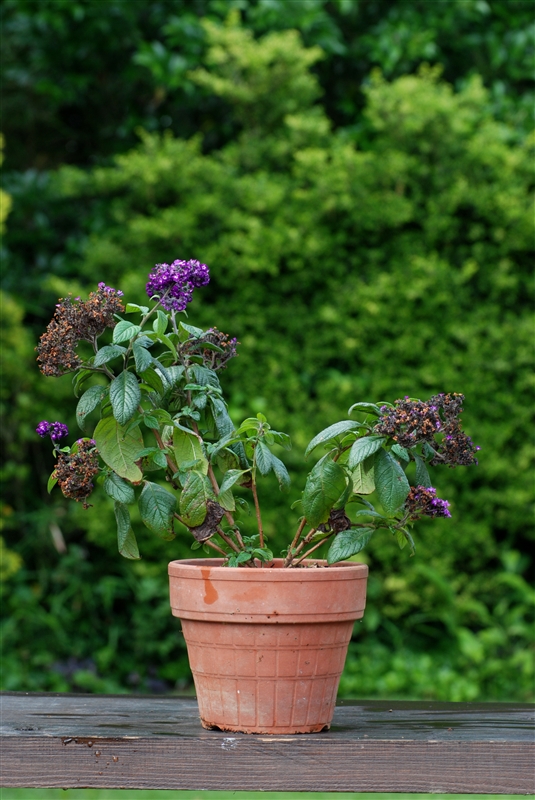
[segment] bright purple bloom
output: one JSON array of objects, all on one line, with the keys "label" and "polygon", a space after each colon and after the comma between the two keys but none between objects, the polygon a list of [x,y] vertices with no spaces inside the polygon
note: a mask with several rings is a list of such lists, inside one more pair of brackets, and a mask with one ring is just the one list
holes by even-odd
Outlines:
[{"label": "bright purple bloom", "polygon": [[50,422],[45,421],[41,421],[36,428],[36,432],[40,437],[44,438],[49,434],[51,426]]},{"label": "bright purple bloom", "polygon": [[54,443],[67,436],[69,432],[66,424],[57,421],[52,423],[45,421],[41,421],[35,431],[43,438],[49,434]]},{"label": "bright purple bloom", "polygon": [[196,260],[185,261],[176,259],[172,264],[162,263],[156,265],[150,273],[146,287],[147,295],[151,298],[158,295],[162,307],[169,311],[183,311],[192,299],[193,289],[200,286],[208,284],[210,279],[208,266]]}]

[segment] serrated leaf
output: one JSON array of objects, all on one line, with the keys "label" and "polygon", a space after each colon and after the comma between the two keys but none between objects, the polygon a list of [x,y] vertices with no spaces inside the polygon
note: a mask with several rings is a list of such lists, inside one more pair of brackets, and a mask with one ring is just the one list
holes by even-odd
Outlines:
[{"label": "serrated leaf", "polygon": [[154,464],[161,468],[166,469],[168,465],[166,455],[158,448],[152,455],[152,460]]},{"label": "serrated leaf", "polygon": [[375,453],[382,445],[386,441],[386,437],[374,435],[370,435],[359,438],[355,441],[350,450],[348,460],[348,467],[352,469],[365,460],[369,456]]},{"label": "serrated leaf", "polygon": [[180,322],[180,327],[190,335],[194,338],[199,338],[203,335],[204,331],[200,328],[189,325],[183,322]]},{"label": "serrated leaf", "polygon": [[358,422],[350,420],[343,420],[328,427],[315,436],[310,442],[305,451],[305,459],[312,450],[319,445],[328,442],[349,431],[356,430],[360,425]]},{"label": "serrated leaf", "polygon": [[314,467],[308,476],[303,494],[303,510],[308,522],[315,528],[328,520],[332,508],[345,489],[346,485],[345,472],[337,463],[324,456]]},{"label": "serrated leaf", "polygon": [[157,418],[151,414],[145,413],[143,416],[143,421],[146,426],[151,429],[158,430],[160,426]]},{"label": "serrated leaf", "polygon": [[139,559],[140,557],[138,548],[134,533],[131,527],[130,519],[130,515],[127,507],[121,503],[116,501],[114,505],[117,527],[118,551],[124,557],[130,559]]},{"label": "serrated leaf", "polygon": [[374,528],[358,528],[356,529],[348,529],[337,534],[330,547],[327,556],[327,560],[329,564],[335,563],[349,558],[362,550],[368,543],[375,530]]},{"label": "serrated leaf", "polygon": [[133,352],[137,373],[144,373],[151,365],[154,359],[150,352],[137,341],[133,345]]},{"label": "serrated leaf", "polygon": [[394,444],[391,449],[393,453],[406,462],[410,462],[410,457],[409,453],[407,449],[398,444]]},{"label": "serrated leaf", "polygon": [[245,475],[249,473],[249,470],[230,469],[226,473],[223,478],[220,488],[220,494],[224,493],[228,490]]},{"label": "serrated leaf", "polygon": [[272,467],[275,474],[279,483],[280,489],[284,491],[289,489],[291,482],[290,476],[286,467],[284,463],[277,457],[272,454]]},{"label": "serrated leaf", "polygon": [[96,408],[100,404],[102,399],[108,392],[108,387],[104,386],[92,386],[82,395],[77,405],[76,412],[76,416],[77,422],[81,430],[85,431],[85,421],[88,414]]},{"label": "serrated leaf", "polygon": [[122,425],[132,418],[136,411],[141,398],[141,393],[137,379],[131,372],[125,370],[110,382],[109,391],[113,414],[118,423]]},{"label": "serrated leaf", "polygon": [[93,363],[94,366],[100,366],[107,363],[115,358],[125,354],[128,350],[124,347],[119,345],[108,345],[99,349],[94,358]]},{"label": "serrated leaf", "polygon": [[118,423],[114,417],[109,416],[100,420],[93,434],[99,454],[107,465],[120,476],[133,483],[139,483],[143,477],[140,469],[135,463],[136,454],[143,446],[143,440],[140,430],[136,428],[126,433],[126,428]]},{"label": "serrated leaf", "polygon": [[112,338],[113,344],[118,344],[122,342],[131,340],[133,338],[141,331],[141,327],[132,323],[127,320],[120,320],[115,326],[113,330],[113,334]]},{"label": "serrated leaf", "polygon": [[210,396],[210,402],[216,427],[220,437],[226,436],[234,432],[234,426],[228,412],[225,402],[218,397]]},{"label": "serrated leaf", "polygon": [[222,508],[226,511],[234,511],[236,507],[234,497],[232,492],[229,488],[229,490],[219,493],[217,497],[217,501]]},{"label": "serrated leaf", "polygon": [[431,479],[427,469],[425,463],[421,457],[415,454],[416,474],[416,484],[428,488],[432,487]]},{"label": "serrated leaf", "polygon": [[184,462],[199,461],[198,468],[203,474],[207,474],[208,470],[208,462],[204,454],[201,442],[197,436],[193,433],[189,433],[183,428],[174,427],[173,432],[173,446],[176,464],[180,468]]},{"label": "serrated leaf", "polygon": [[128,483],[113,472],[111,474],[107,475],[104,481],[104,490],[111,498],[123,504],[128,504],[133,503],[135,499],[135,495],[133,487]]},{"label": "serrated leaf", "polygon": [[404,503],[410,489],[410,485],[403,469],[392,455],[381,448],[375,455],[375,480],[377,492],[382,506],[386,513],[390,515],[394,514]]},{"label": "serrated leaf", "polygon": [[370,456],[360,463],[353,469],[351,474],[354,493],[363,495],[370,494],[375,490],[374,461],[374,455]]},{"label": "serrated leaf", "polygon": [[208,479],[203,473],[196,471],[189,471],[185,483],[180,499],[180,514],[186,524],[190,527],[195,527],[202,524],[206,518],[207,510],[207,503],[208,499],[213,499],[213,491]]},{"label": "serrated leaf", "polygon": [[172,539],[175,535],[173,529],[173,517],[177,504],[176,497],[159,485],[153,482],[145,481],[138,503],[141,518],[143,522],[150,530],[167,539]]},{"label": "serrated leaf", "polygon": [[258,441],[255,447],[255,462],[262,475],[267,475],[273,467],[273,455],[265,443],[261,441]]}]

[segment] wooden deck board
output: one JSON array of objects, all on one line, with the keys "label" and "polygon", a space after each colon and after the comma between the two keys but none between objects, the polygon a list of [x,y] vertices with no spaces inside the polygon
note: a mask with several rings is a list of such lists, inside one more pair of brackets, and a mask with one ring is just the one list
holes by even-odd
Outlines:
[{"label": "wooden deck board", "polygon": [[195,698],[166,697],[6,693],[1,696],[2,714],[1,786],[28,787],[85,787],[265,791],[415,792],[532,794],[535,790],[534,706],[521,704],[498,704],[362,701],[343,702],[337,707],[331,731],[317,734],[282,736],[232,734],[201,729]]}]

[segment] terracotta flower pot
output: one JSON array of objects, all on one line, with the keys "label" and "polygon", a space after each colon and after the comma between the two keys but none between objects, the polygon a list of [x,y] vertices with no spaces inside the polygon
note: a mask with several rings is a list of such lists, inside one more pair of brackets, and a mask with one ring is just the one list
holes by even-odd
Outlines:
[{"label": "terracotta flower pot", "polygon": [[368,567],[348,561],[329,566],[323,561],[318,568],[282,569],[282,560],[278,559],[261,569],[222,567],[222,559],[193,559],[170,562],[169,567],[171,612],[181,619],[198,700],[202,726],[249,733],[282,734],[314,732],[328,729],[332,719],[338,686],[355,620],[364,615]]}]

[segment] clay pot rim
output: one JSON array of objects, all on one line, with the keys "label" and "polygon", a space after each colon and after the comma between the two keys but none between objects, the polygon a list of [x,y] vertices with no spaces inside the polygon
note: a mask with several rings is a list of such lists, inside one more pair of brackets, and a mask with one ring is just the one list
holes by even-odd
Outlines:
[{"label": "clay pot rim", "polygon": [[193,579],[205,580],[210,575],[210,579],[254,582],[259,580],[278,582],[282,581],[287,582],[310,580],[320,581],[345,580],[353,580],[360,574],[361,578],[366,578],[368,574],[368,565],[357,562],[344,561],[329,565],[325,560],[315,559],[308,559],[303,563],[307,565],[320,564],[321,568],[282,568],[283,558],[277,558],[267,564],[263,568],[253,569],[223,566],[224,558],[201,558],[197,559],[180,559],[169,562],[168,573],[171,577],[187,577]]}]

